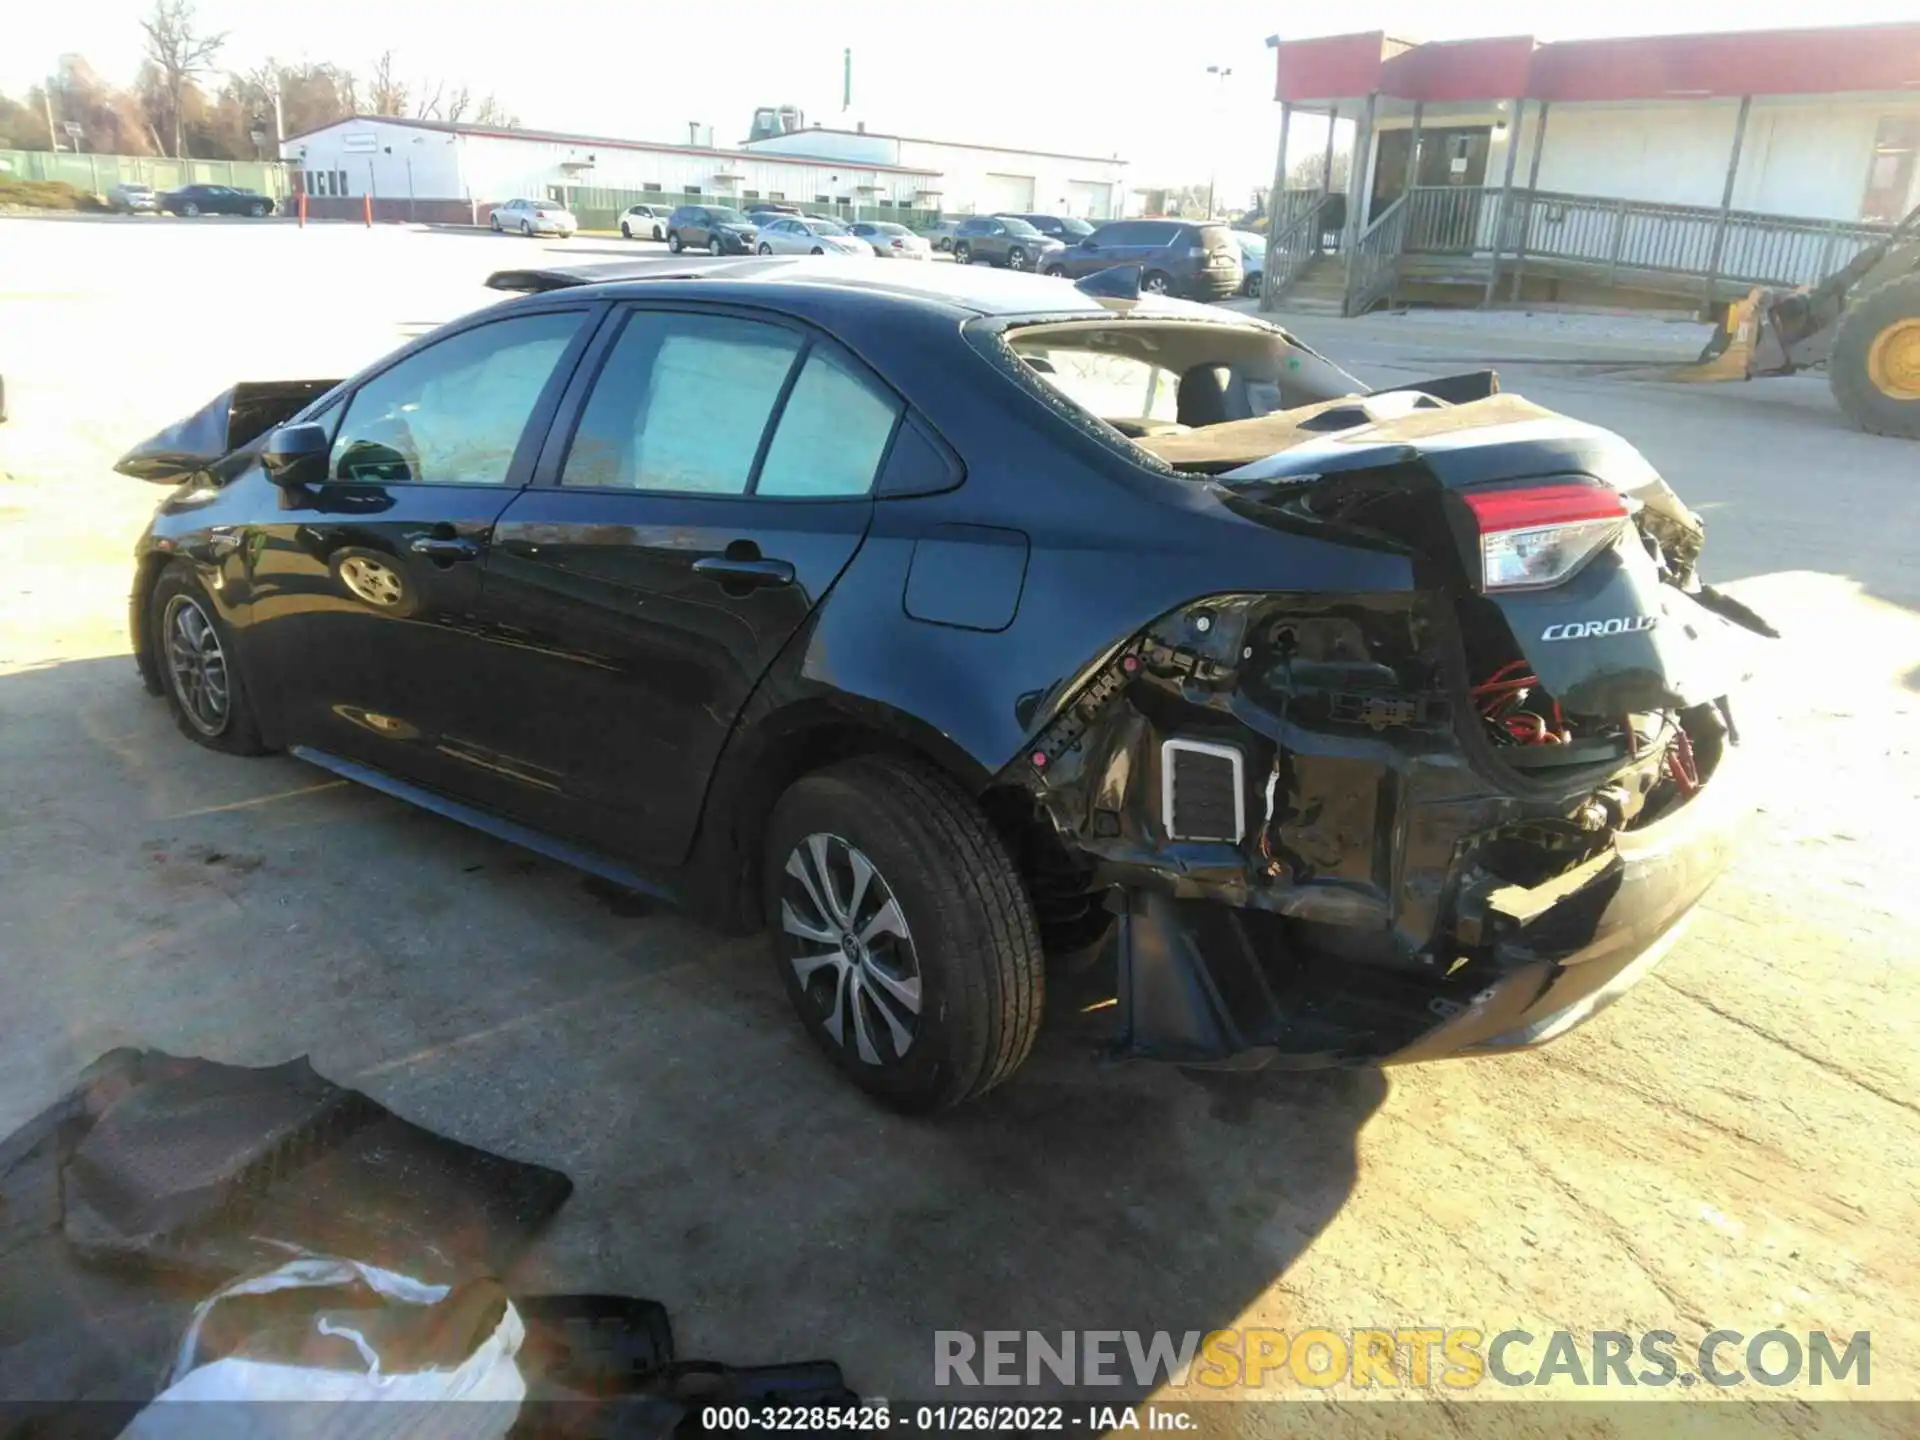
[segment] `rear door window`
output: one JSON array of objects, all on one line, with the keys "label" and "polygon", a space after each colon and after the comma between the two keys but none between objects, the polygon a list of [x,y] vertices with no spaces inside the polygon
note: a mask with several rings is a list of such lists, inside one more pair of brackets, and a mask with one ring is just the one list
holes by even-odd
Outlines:
[{"label": "rear door window", "polygon": [[818,345],[810,351],[785,405],[753,491],[760,495],[798,497],[852,497],[869,493],[901,411],[899,403],[829,350]]}]

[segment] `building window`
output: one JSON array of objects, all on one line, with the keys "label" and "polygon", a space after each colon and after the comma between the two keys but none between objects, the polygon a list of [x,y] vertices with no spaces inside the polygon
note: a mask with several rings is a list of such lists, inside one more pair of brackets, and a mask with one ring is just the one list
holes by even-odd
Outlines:
[{"label": "building window", "polygon": [[350,193],[347,181],[347,172],[343,171],[334,171],[335,183],[334,194],[344,196]]},{"label": "building window", "polygon": [[1862,205],[1862,219],[1896,224],[1907,212],[1920,149],[1920,118],[1888,116],[1879,122]]},{"label": "building window", "polygon": [[644,182],[642,186],[643,192],[652,193],[657,193],[661,192],[662,188],[661,184],[657,182]]},{"label": "building window", "polygon": [[819,204],[831,204],[830,196],[826,194],[816,194],[814,198],[814,203]]},{"label": "building window", "polygon": [[689,185],[685,187],[684,194],[692,196],[696,196],[703,193],[702,188],[697,185]]},{"label": "building window", "polygon": [[760,198],[760,191],[752,189],[742,190],[741,194],[743,199],[756,200]]},{"label": "building window", "polygon": [[769,192],[767,199],[776,202],[784,201],[786,198],[785,192]]}]

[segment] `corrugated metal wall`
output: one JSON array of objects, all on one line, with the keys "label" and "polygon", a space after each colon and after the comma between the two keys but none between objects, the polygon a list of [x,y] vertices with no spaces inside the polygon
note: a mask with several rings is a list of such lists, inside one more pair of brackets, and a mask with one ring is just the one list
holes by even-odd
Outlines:
[{"label": "corrugated metal wall", "polygon": [[123,156],[108,154],[75,154],[63,152],[0,150],[0,173],[27,180],[63,181],[83,191],[101,194],[117,183],[143,183],[163,191],[194,183],[218,184],[253,190],[279,198],[289,192],[283,169],[275,163]]}]

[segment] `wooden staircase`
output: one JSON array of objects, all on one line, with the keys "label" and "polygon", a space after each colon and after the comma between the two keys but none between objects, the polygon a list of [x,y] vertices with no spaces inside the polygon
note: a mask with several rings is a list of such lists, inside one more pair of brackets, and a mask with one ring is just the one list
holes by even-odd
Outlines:
[{"label": "wooden staircase", "polygon": [[1343,257],[1336,254],[1321,254],[1308,261],[1291,287],[1276,303],[1279,311],[1300,314],[1339,316],[1343,311],[1345,288],[1345,265]]}]

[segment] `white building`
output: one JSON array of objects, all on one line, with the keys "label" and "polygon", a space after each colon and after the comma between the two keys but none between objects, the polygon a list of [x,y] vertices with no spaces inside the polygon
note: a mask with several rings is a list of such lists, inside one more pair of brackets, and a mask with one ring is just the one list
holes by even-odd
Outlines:
[{"label": "white building", "polygon": [[515,197],[561,200],[579,213],[585,225],[609,225],[619,209],[657,196],[663,204],[697,199],[741,207],[761,199],[868,216],[934,211],[1051,210],[1101,218],[1120,212],[1125,162],[816,129],[771,138],[740,149],[670,144],[390,117],[355,117],[292,137],[282,144],[282,156],[308,199],[310,214],[358,218],[370,201],[377,219],[483,223],[491,206]]},{"label": "white building", "polygon": [[746,149],[756,155],[812,156],[850,163],[869,163],[936,172],[942,177],[942,209],[950,213],[1039,212],[1102,219],[1120,216],[1126,189],[1126,162],[1117,157],[1099,157],[951,142],[866,131],[828,128],[817,125],[747,142]]}]

